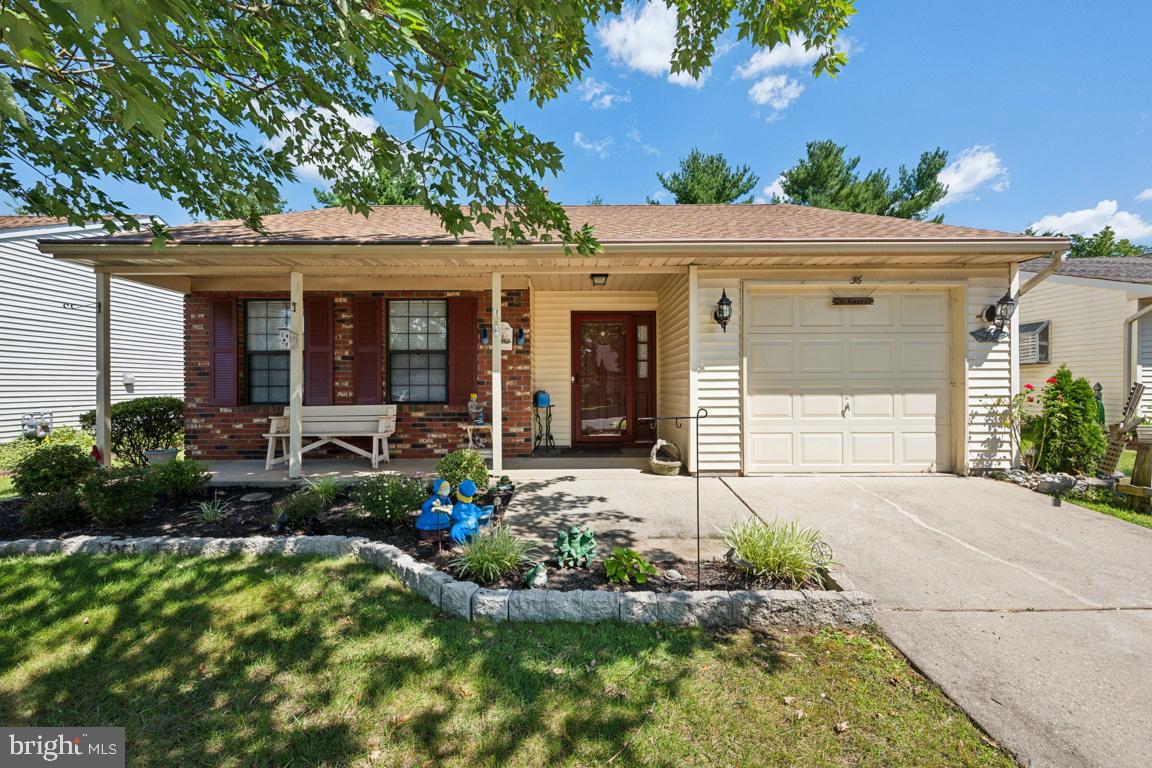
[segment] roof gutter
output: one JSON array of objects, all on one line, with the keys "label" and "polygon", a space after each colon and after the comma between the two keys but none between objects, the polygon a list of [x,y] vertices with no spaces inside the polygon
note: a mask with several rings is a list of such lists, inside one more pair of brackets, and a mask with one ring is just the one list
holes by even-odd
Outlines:
[{"label": "roof gutter", "polygon": [[1064,263],[1065,251],[1053,252],[1051,263],[1046,267],[1031,277],[1019,290],[1017,296],[1017,300],[1042,282],[1049,276],[1055,273]]}]

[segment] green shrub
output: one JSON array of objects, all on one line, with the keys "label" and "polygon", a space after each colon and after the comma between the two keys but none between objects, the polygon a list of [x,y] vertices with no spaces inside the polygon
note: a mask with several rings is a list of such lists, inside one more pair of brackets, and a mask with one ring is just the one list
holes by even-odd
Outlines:
[{"label": "green shrub", "polygon": [[231,511],[231,503],[214,496],[211,500],[200,501],[197,505],[198,511],[202,522],[209,524],[214,524],[220,521],[221,518]]},{"label": "green shrub", "polygon": [[80,430],[67,426],[61,426],[53,429],[49,436],[42,440],[37,440],[33,438],[21,437],[0,445],[0,470],[13,471],[17,464],[24,458],[42,447],[57,445],[76,445],[86,454],[90,454],[94,441],[90,435]]},{"label": "green shrub", "polygon": [[100,470],[88,476],[81,484],[80,491],[84,506],[95,521],[106,527],[119,527],[139,521],[155,502],[156,490],[152,477],[146,468],[127,466]]},{"label": "green shrub", "polygon": [[724,542],[734,551],[734,565],[755,577],[769,579],[774,583],[794,588],[818,578],[820,569],[833,564],[824,554],[825,548],[818,530],[807,528],[800,528],[796,522],[773,521],[766,523],[755,518],[735,521],[723,535]]},{"label": "green shrub", "polygon": [[[147,460],[144,451],[178,447],[182,446],[184,427],[184,401],[174,397],[143,397],[114,404],[111,409],[111,440],[113,453],[120,461],[137,466],[146,466]],[[91,433],[95,432],[95,411],[89,411],[81,416],[81,425]]]},{"label": "green shrub", "polygon": [[192,460],[176,460],[150,466],[149,470],[157,490],[173,501],[182,501],[193,497],[205,487],[211,475],[205,464]]},{"label": "green shrub", "polygon": [[15,491],[24,496],[67,490],[75,490],[78,484],[98,467],[97,462],[79,446],[67,444],[42,444],[18,462],[12,476]]},{"label": "green shrub", "polygon": [[311,479],[305,481],[306,488],[310,491],[320,496],[329,508],[334,503],[342,488],[342,484],[337,479],[330,477]]},{"label": "green shrub", "polygon": [[89,518],[81,505],[77,491],[74,487],[31,496],[27,499],[22,507],[20,519],[23,526],[32,529],[58,528],[83,525]]},{"label": "green shrub", "polygon": [[1098,408],[1093,389],[1086,378],[1074,378],[1066,365],[1061,367],[1040,392],[1041,414],[1033,429],[1037,436],[1036,455],[1034,468],[1043,472],[1061,472],[1091,474],[1096,470],[1106,450],[1106,440],[1098,419]]},{"label": "green shrub", "polygon": [[488,486],[488,474],[487,465],[483,456],[475,450],[467,449],[461,449],[443,456],[438,462],[436,467],[438,475],[450,483],[455,488],[466,479],[471,479],[480,490]]},{"label": "green shrub", "polygon": [[554,547],[556,559],[560,567],[577,567],[588,568],[596,552],[597,547],[593,531],[588,527],[572,526],[574,527],[559,529]]},{"label": "green shrub", "polygon": [[618,584],[628,584],[633,578],[639,584],[645,584],[648,579],[657,575],[658,571],[655,566],[642,557],[636,550],[626,548],[616,547],[605,561],[608,582]]},{"label": "green shrub", "polygon": [[371,517],[396,526],[410,520],[413,512],[419,509],[428,496],[423,482],[411,477],[399,475],[377,475],[360,482],[356,485],[353,494],[356,501]]},{"label": "green shrub", "polygon": [[453,560],[452,564],[460,576],[472,579],[482,584],[489,584],[501,578],[515,576],[523,568],[531,563],[534,550],[529,544],[510,533],[501,525],[483,530],[468,543],[464,545],[462,554]]},{"label": "green shrub", "polygon": [[304,526],[311,517],[319,518],[328,511],[328,506],[320,495],[304,489],[285,497],[273,506],[276,519],[283,513],[291,525],[298,528]]}]

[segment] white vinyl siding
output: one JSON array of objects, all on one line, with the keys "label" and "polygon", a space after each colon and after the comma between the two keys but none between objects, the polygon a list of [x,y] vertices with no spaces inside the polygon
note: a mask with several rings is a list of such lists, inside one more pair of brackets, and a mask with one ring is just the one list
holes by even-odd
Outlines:
[{"label": "white vinyl siding", "polygon": [[[658,387],[657,405],[660,415],[690,415],[689,358],[689,277],[686,273],[668,276],[658,293],[657,325]],[[691,451],[691,422],[681,422],[679,429],[672,421],[661,421],[658,427],[658,436],[677,445],[684,455]]]},{"label": "white vinyl siding", "polygon": [[[103,229],[63,227],[47,231],[40,230],[26,238],[0,238],[0,441],[19,436],[21,415],[40,410],[52,412],[55,424],[77,425],[80,414],[94,407],[95,385],[95,278],[89,267],[54,260],[38,251],[35,238],[76,238],[104,234]],[[149,395],[183,395],[183,296],[174,292],[113,278],[111,298],[112,393],[114,402]],[[124,383],[125,374],[135,378],[133,386]],[[64,303],[76,304],[76,309],[63,308]]]},{"label": "white vinyl siding", "polygon": [[970,320],[968,326],[963,332],[966,345],[967,375],[968,451],[969,468],[978,471],[1009,468],[1014,460],[1011,436],[999,423],[998,407],[1002,407],[1013,393],[1013,381],[1012,346],[1015,338],[1011,333],[999,342],[981,342],[970,336],[970,331],[987,325],[980,317],[986,307],[996,303],[1010,287],[1009,277],[972,277],[967,280],[965,316]]},{"label": "white vinyl siding", "polygon": [[[1123,380],[1124,352],[1123,321],[1138,310],[1137,299],[1130,299],[1121,282],[1115,289],[1078,284],[1053,275],[1023,296],[1018,314],[1022,323],[1049,321],[1049,363],[1027,364],[1021,359],[1021,382],[1039,387],[1065,363],[1076,377],[1086,377],[1091,384],[1100,383],[1103,389],[1103,398],[1107,419],[1118,417],[1126,398],[1128,386]],[[1152,362],[1152,337],[1142,323],[1139,333],[1142,360]],[[1152,370],[1144,367],[1145,385],[1152,388]]]},{"label": "white vinyl siding", "polygon": [[[697,358],[696,363],[696,405],[707,409],[708,417],[700,423],[700,470],[705,472],[736,473],[742,470],[741,429],[741,333],[742,315],[740,278],[736,276],[710,276],[706,273],[698,273],[696,291]],[[732,317],[725,332],[712,317],[717,302],[725,290],[732,303]]]},{"label": "white vinyl siding", "polygon": [[[576,312],[626,312],[653,311],[658,309],[658,300],[656,291],[549,291],[533,290],[531,295],[532,339],[532,391],[544,389],[550,393],[553,409],[552,432],[558,446],[569,446],[572,440],[571,367],[571,313]],[[660,328],[658,319],[657,359],[663,354],[659,341]],[[664,405],[658,402],[657,407],[662,409]]]}]

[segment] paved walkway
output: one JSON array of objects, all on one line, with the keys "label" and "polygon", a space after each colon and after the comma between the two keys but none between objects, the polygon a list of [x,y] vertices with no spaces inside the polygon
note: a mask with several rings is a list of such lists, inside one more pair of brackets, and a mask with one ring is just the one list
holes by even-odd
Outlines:
[{"label": "paved walkway", "polygon": [[1048,498],[1005,483],[952,477],[780,477],[726,479],[726,484],[763,517],[792,517],[823,530],[853,584],[878,598],[878,623],[892,641],[1025,765],[1058,768],[1152,766],[1152,531],[1068,504],[1056,509]]}]

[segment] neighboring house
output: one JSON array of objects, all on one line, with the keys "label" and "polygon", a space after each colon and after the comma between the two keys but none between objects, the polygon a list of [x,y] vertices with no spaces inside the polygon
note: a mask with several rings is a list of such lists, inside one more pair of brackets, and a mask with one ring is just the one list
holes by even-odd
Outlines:
[{"label": "neighboring house", "polygon": [[[77,425],[80,414],[93,408],[96,400],[96,312],[93,305],[96,280],[90,268],[53,259],[38,250],[37,239],[50,238],[69,242],[108,235],[101,226],[73,226],[62,220],[43,217],[0,215],[0,442],[20,436],[22,415],[34,412],[51,412],[55,425]],[[183,314],[181,294],[160,288],[119,279],[113,280],[113,300],[120,310],[113,322],[112,399],[116,401],[147,395],[181,395],[183,387]]]},{"label": "neighboring house", "polygon": [[[502,420],[494,464],[533,453],[533,390],[546,389],[553,399],[553,432],[559,444],[595,447],[642,446],[655,439],[645,415],[690,415],[707,408],[700,430],[700,469],[711,472],[966,472],[1010,465],[1013,447],[993,414],[996,399],[1017,390],[1015,335],[984,343],[970,334],[989,326],[981,314],[1018,286],[1017,262],[1065,250],[1065,238],[1045,238],[790,205],[567,206],[573,225],[592,224],[605,250],[592,258],[565,254],[558,243],[528,242],[510,248],[495,244],[484,230],[454,240],[420,207],[379,207],[367,218],[334,208],[265,217],[266,236],[233,221],[180,226],[159,253],[141,235],[41,243],[54,257],[185,292],[187,455],[212,460],[263,458],[268,418],[290,402],[290,371],[301,371],[303,404],[398,404],[393,457],[430,458],[459,447],[472,391]],[[656,433],[679,444],[695,470],[691,422],[661,421]],[[715,319],[718,301],[731,300],[731,318],[725,329]],[[304,327],[302,344],[291,345],[281,327]],[[493,316],[512,341],[499,353],[501,333],[492,333]]]},{"label": "neighboring house", "polygon": [[[1131,322],[1131,331],[1126,331],[1126,321],[1152,305],[1152,259],[1152,255],[1140,257],[1069,258],[1042,283],[1023,297],[1020,307],[1020,360],[1022,383],[1032,383],[1038,387],[1063,364],[1075,374],[1100,385],[1107,420],[1118,418],[1131,383],[1139,379],[1149,388],[1142,406],[1145,413],[1152,413],[1152,316],[1146,315]],[[1024,279],[1049,267],[1050,259],[1043,258],[1021,264]],[[1124,372],[1128,359],[1129,373]],[[1126,353],[1126,344],[1133,345]]]}]

